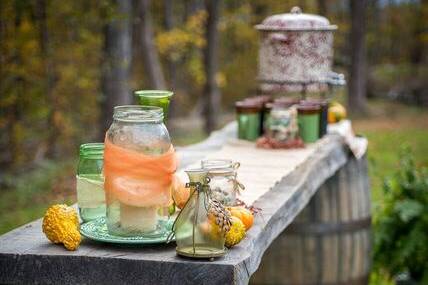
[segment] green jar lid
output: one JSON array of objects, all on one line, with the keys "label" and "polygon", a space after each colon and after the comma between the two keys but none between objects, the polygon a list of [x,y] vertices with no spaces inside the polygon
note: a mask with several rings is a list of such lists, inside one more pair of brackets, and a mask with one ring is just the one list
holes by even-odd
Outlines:
[{"label": "green jar lid", "polygon": [[164,98],[168,98],[172,96],[173,96],[174,93],[172,91],[164,90],[138,90],[134,92],[135,96],[139,97],[154,98],[159,99]]}]

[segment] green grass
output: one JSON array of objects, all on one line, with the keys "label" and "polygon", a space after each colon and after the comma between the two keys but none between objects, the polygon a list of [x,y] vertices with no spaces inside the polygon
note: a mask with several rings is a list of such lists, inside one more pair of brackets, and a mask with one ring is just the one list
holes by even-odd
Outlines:
[{"label": "green grass", "polygon": [[[383,200],[382,187],[384,178],[393,174],[398,169],[399,155],[400,151],[403,146],[410,146],[413,151],[417,166],[428,166],[428,110],[384,101],[370,101],[369,115],[364,118],[354,119],[353,125],[356,132],[365,135],[369,141],[368,157],[369,161],[369,173],[371,181],[372,205],[372,210],[373,220],[377,219],[377,209],[381,204]],[[396,283],[389,278],[385,272],[378,272],[374,271],[371,275],[370,285],[389,285]]]},{"label": "green grass", "polygon": [[397,169],[400,149],[404,146],[410,146],[413,151],[417,165],[422,166],[428,166],[428,110],[399,104],[381,101],[371,101],[369,115],[363,119],[357,119],[353,121],[354,128],[357,133],[365,135],[369,141],[368,157],[369,161],[369,168],[372,190],[372,199],[374,206],[382,202],[382,198],[381,188],[385,177],[394,173]]},{"label": "green grass", "polygon": [[18,174],[6,174],[3,183],[5,185],[0,192],[0,234],[11,230],[19,226],[41,217],[48,206],[54,203],[66,203],[70,204],[75,201],[73,172],[74,174],[74,161],[70,160],[59,162],[43,162],[34,169]]}]

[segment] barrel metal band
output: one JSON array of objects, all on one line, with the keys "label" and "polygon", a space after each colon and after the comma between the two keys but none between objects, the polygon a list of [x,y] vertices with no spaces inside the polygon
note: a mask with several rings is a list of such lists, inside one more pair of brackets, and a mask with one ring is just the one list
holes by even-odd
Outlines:
[{"label": "barrel metal band", "polygon": [[363,219],[346,222],[330,223],[322,223],[324,222],[317,223],[311,222],[313,223],[293,223],[288,226],[285,231],[288,234],[303,234],[312,235],[310,234],[319,235],[324,235],[336,233],[352,232],[365,229],[370,228],[371,224],[371,216]]}]

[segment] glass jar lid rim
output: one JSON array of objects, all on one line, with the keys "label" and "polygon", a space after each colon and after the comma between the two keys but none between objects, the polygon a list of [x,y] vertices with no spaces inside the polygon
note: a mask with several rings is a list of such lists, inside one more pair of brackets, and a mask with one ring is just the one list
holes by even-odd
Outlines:
[{"label": "glass jar lid rim", "polygon": [[[230,159],[206,159],[201,161],[202,168],[224,168],[226,167],[224,165],[228,165],[232,166],[233,165],[233,161]],[[227,169],[228,166],[226,166]]]},{"label": "glass jar lid rim", "polygon": [[208,172],[209,175],[222,175],[233,174],[235,173],[235,169],[231,167],[227,167],[223,168],[217,168],[209,169]]},{"label": "glass jar lid rim", "polygon": [[100,143],[98,142],[96,143],[89,143],[81,144],[79,148],[79,152],[80,156],[89,157],[89,156],[93,157],[102,158],[104,153],[104,143]]},{"label": "glass jar lid rim", "polygon": [[164,98],[173,96],[174,93],[172,91],[164,90],[138,90],[134,92],[135,95],[139,97],[141,96],[153,98]]},{"label": "glass jar lid rim", "polygon": [[206,173],[207,171],[206,169],[202,168],[188,168],[190,169],[186,169],[185,172],[190,173]]},{"label": "glass jar lid rim", "polygon": [[114,111],[113,118],[116,120],[128,122],[149,122],[162,121],[164,116],[162,107],[153,106],[137,105],[122,105],[120,106],[115,106]]}]

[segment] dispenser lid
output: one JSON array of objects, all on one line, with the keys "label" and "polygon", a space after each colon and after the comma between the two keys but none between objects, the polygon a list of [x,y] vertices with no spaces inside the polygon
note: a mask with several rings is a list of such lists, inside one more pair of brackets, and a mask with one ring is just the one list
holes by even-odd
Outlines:
[{"label": "dispenser lid", "polygon": [[337,30],[337,25],[331,25],[328,19],[322,16],[311,14],[302,13],[302,9],[296,6],[291,9],[290,13],[279,14],[268,17],[260,24],[255,26],[257,30],[274,31],[306,31],[319,30],[323,31],[328,30]]}]

